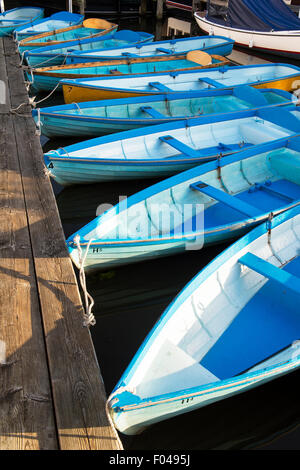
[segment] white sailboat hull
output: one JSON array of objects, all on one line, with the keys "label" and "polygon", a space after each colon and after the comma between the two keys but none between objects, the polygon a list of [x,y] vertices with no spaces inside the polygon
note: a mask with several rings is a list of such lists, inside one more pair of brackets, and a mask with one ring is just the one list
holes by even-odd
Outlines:
[{"label": "white sailboat hull", "polygon": [[261,32],[244,30],[227,27],[227,26],[215,23],[205,18],[204,12],[196,12],[194,15],[197,23],[201,30],[210,35],[221,35],[234,40],[236,45],[263,52],[295,59],[300,59],[300,30],[292,31],[283,31]]}]

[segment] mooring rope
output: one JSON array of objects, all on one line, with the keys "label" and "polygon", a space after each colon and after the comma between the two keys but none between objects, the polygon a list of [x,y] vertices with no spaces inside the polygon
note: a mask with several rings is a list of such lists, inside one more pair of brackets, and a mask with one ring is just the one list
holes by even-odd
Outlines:
[{"label": "mooring rope", "polygon": [[36,107],[36,105],[37,105],[46,100],[55,92],[58,87],[59,87],[60,83],[58,82],[56,86],[53,89],[47,96],[40,100],[36,102],[33,102],[33,106]]},{"label": "mooring rope", "polygon": [[[40,68],[41,66],[42,65],[47,63],[58,58],[63,56],[64,58],[62,63],[58,65],[65,65],[67,59],[70,54],[68,51],[66,54],[61,53],[47,59],[37,63],[34,68]],[[30,68],[30,65],[29,66]]]},{"label": "mooring rope", "polygon": [[79,277],[81,286],[84,294],[85,306],[84,320],[83,325],[86,327],[95,326],[96,322],[92,309],[94,305],[94,301],[91,295],[88,293],[86,285],[86,280],[84,268],[85,261],[89,250],[90,245],[94,239],[90,239],[88,243],[84,255],[80,243],[80,236],[76,235],[73,240],[78,250],[79,268]]},{"label": "mooring rope", "polygon": [[31,76],[31,80],[26,81],[25,79],[25,84],[27,91],[28,92],[30,88],[30,87],[34,82],[33,69],[31,68],[27,69],[29,70]]},{"label": "mooring rope", "polygon": [[[20,115],[24,116],[24,114],[22,114],[18,113],[18,110],[23,106],[29,105],[33,108],[35,109],[37,105],[46,100],[54,93],[60,84],[59,81],[57,84],[49,94],[45,97],[38,101],[34,101],[36,97],[32,98],[29,98],[29,102],[24,102],[20,104],[17,108],[11,108],[10,111],[11,113]],[[40,109],[38,109],[38,119],[37,132],[40,132],[40,128],[42,124],[42,123],[40,119]],[[30,81],[26,83],[30,85]]]},{"label": "mooring rope", "polygon": [[80,107],[77,102],[73,102],[72,104],[74,104],[78,109],[80,114],[82,114],[82,111]]},{"label": "mooring rope", "polygon": [[[18,110],[23,106],[30,105],[30,102],[27,103],[23,102],[25,103],[21,103],[18,107],[14,108],[12,108],[10,109],[10,113],[15,114],[21,115],[24,116],[26,115],[18,113]],[[27,115],[30,116],[32,115]]]},{"label": "mooring rope", "polygon": [[[51,57],[47,59],[37,63],[34,68],[40,68],[40,66],[49,62],[52,60],[54,60],[59,57],[61,57],[62,54],[59,54],[53,57]],[[66,59],[65,57],[64,62]],[[29,66],[30,68],[30,65]]]},{"label": "mooring rope", "polygon": [[106,400],[105,407],[106,415],[109,422],[111,426],[111,427],[115,432],[116,438],[118,443],[120,447],[120,449],[122,448],[122,444],[120,439],[115,425],[112,418],[109,408],[108,400]]},{"label": "mooring rope", "polygon": [[36,131],[36,135],[41,135],[41,128],[43,124],[41,121],[40,114],[40,108],[37,109],[37,114]]}]

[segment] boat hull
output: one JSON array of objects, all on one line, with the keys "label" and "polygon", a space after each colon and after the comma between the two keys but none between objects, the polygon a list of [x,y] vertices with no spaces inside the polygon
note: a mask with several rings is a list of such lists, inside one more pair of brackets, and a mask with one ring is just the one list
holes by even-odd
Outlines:
[{"label": "boat hull", "polygon": [[[106,163],[106,162],[97,161],[97,163],[89,162],[85,159],[81,162],[71,160],[67,158],[66,159],[51,157],[48,162],[46,158],[46,164],[51,170],[51,175],[56,182],[63,186],[67,186],[77,184],[92,184],[101,182],[159,178],[165,177],[180,172],[197,165],[197,162],[185,161],[183,160],[180,164],[177,160],[166,162],[159,160],[155,163],[154,161],[148,162],[131,162],[129,161],[125,162],[120,160],[116,162],[111,161]],[[209,157],[202,159],[201,164],[211,160]]]},{"label": "boat hull", "polygon": [[219,384],[213,384],[204,391],[193,391],[183,392],[174,397],[157,400],[152,400],[149,404],[135,407],[130,405],[120,412],[112,410],[110,403],[114,403],[114,393],[109,397],[108,402],[109,410],[111,417],[119,431],[127,435],[135,435],[140,434],[153,424],[202,408],[210,404],[215,403],[254,389],[262,385],[291,373],[299,369],[300,363],[300,359],[291,364],[281,365],[267,372],[263,372],[244,378],[237,377],[232,379],[226,383]]},{"label": "boat hull", "polygon": [[[191,250],[196,249],[197,245],[202,248],[208,246],[214,245],[243,236],[248,231],[259,223],[267,220],[267,216],[257,221],[240,226],[232,227],[222,230],[216,230],[205,234],[205,237],[199,237],[199,242],[197,239],[176,241],[176,239],[171,240],[160,238],[156,240],[152,240],[151,243],[137,243],[133,240],[126,243],[121,242],[112,244],[108,243],[92,243],[88,250],[84,268],[85,272],[90,274],[91,272],[101,271],[134,263],[138,263],[163,257],[178,255],[183,253],[187,250]],[[69,247],[69,253],[72,260],[76,267],[80,270],[80,263],[78,257],[78,251]],[[86,247],[83,243],[82,247],[85,251]]]},{"label": "boat hull", "polygon": [[289,58],[299,60],[300,56],[300,31],[298,34],[281,31],[277,32],[274,31],[269,33],[265,32],[247,31],[232,28],[214,23],[206,19],[204,12],[196,12],[194,16],[198,25],[203,32],[210,35],[222,35],[234,40],[236,45],[242,47],[264,53],[266,53]]}]

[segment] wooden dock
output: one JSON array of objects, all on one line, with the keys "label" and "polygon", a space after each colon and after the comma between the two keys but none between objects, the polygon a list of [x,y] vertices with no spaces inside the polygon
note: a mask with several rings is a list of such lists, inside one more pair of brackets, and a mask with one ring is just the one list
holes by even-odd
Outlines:
[{"label": "wooden dock", "polygon": [[106,394],[89,330],[83,326],[83,308],[75,275],[65,244],[63,231],[50,181],[44,169],[43,154],[31,114],[28,98],[19,56],[14,41],[9,38],[0,38],[0,79],[6,86],[6,102],[0,105],[1,132],[0,137],[0,348],[0,450],[121,450],[122,446],[117,433],[106,416],[105,409]]}]

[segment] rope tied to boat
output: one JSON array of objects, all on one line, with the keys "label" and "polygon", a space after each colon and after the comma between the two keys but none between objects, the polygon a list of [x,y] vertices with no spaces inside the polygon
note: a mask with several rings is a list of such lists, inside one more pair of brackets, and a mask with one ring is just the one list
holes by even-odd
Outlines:
[{"label": "rope tied to boat", "polygon": [[56,150],[54,150],[54,153],[60,154],[58,152],[58,150],[63,150],[68,157],[70,158],[70,155],[64,147],[60,147]]},{"label": "rope tied to boat", "polygon": [[40,136],[41,134],[41,128],[43,124],[41,121],[40,116],[40,108],[38,108],[37,110],[37,114],[36,131],[36,135]]},{"label": "rope tied to boat", "polygon": [[89,248],[93,240],[94,239],[90,239],[85,250],[84,255],[80,243],[80,236],[76,235],[73,240],[76,247],[78,251],[79,271],[79,277],[81,286],[83,291],[85,304],[85,309],[83,326],[86,327],[94,326],[96,324],[96,320],[93,313],[92,314],[92,309],[94,305],[94,301],[91,295],[87,291],[85,271],[84,270],[84,266],[89,249]]},{"label": "rope tied to boat", "polygon": [[40,68],[41,66],[42,65],[47,63],[58,58],[63,56],[64,58],[61,64],[59,65],[65,65],[68,57],[68,56],[72,53],[68,52],[65,54],[60,53],[52,57],[51,55],[51,57],[47,59],[37,63],[35,66],[35,68]]},{"label": "rope tied to boat", "polygon": [[28,92],[31,85],[33,85],[34,81],[33,71],[32,68],[29,68],[30,76],[31,76],[31,80],[27,81],[25,79],[25,84],[27,92]]},{"label": "rope tied to boat", "polygon": [[269,238],[271,235],[272,225],[272,221],[274,217],[274,215],[271,211],[271,213],[269,213],[268,218],[266,223],[267,227],[268,234]]},{"label": "rope tied to boat", "polygon": [[24,61],[24,57],[26,50],[22,52],[21,56],[21,60],[19,66],[21,67],[22,66]]},{"label": "rope tied to boat", "polygon": [[[35,66],[35,68],[38,68],[42,66],[42,65],[47,63],[58,58],[59,56],[60,58],[63,54],[61,54],[61,53],[53,57],[51,57],[47,59],[37,63]],[[65,65],[66,57],[64,57],[64,60],[62,64],[60,65]],[[66,56],[68,55],[67,53]]]},{"label": "rope tied to boat", "polygon": [[76,102],[71,103],[74,104],[78,109],[80,114],[82,114],[82,111],[78,103]]},{"label": "rope tied to boat", "polygon": [[40,100],[36,102],[34,101],[32,105],[35,108],[37,105],[46,100],[56,91],[60,84],[59,81],[56,85],[48,95]]},{"label": "rope tied to boat", "polygon": [[12,108],[8,111],[12,114],[16,114],[20,116],[26,117],[30,117],[32,116],[31,114],[19,113],[18,112],[22,106],[25,106],[30,105],[31,107],[31,102],[29,101],[30,102],[25,103],[27,102],[21,103],[18,107],[14,108]]},{"label": "rope tied to boat", "polygon": [[272,234],[272,221],[274,217],[274,216],[273,212],[270,212],[268,218],[266,222],[267,234],[267,242],[270,249],[274,258],[276,258],[279,263],[280,266],[283,266],[284,262],[280,257],[276,249],[273,248],[271,236]]}]

